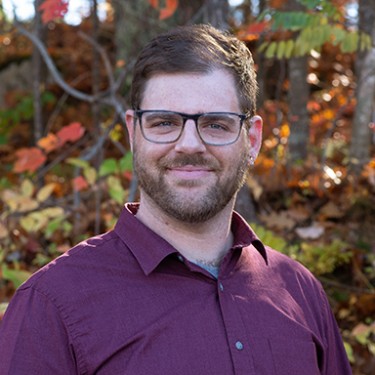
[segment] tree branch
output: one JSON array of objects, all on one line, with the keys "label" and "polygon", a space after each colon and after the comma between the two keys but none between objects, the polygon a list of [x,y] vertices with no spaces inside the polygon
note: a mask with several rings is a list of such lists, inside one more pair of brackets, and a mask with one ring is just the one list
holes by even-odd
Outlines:
[{"label": "tree branch", "polygon": [[[125,111],[124,107],[117,97],[115,92],[118,88],[118,84],[113,80],[113,74],[109,75],[110,85],[111,83],[110,90],[100,92],[96,95],[90,95],[80,91],[70,86],[61,76],[47,50],[43,43],[32,33],[22,26],[20,22],[16,21],[15,24],[19,32],[26,37],[33,43],[40,53],[52,77],[59,86],[66,92],[73,97],[90,103],[99,102],[106,104],[114,108],[116,112],[122,118],[124,117]],[[108,68],[107,64],[109,61],[107,57],[105,57],[106,63],[106,69],[108,73]],[[124,79],[121,75],[121,81]],[[103,54],[101,52],[102,57],[103,59]]]}]

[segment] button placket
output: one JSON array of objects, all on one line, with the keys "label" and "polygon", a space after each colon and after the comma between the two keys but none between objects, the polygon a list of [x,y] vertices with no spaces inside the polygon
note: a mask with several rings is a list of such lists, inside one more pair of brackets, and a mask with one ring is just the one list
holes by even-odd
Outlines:
[{"label": "button placket", "polygon": [[252,357],[249,352],[250,347],[247,342],[247,337],[243,335],[246,330],[242,323],[242,322],[236,301],[236,294],[233,294],[232,286],[229,279],[225,279],[225,286],[221,280],[217,280],[217,290],[219,302],[223,318],[225,328],[228,340],[230,343],[229,347],[235,372],[237,374],[255,375],[256,374]]}]

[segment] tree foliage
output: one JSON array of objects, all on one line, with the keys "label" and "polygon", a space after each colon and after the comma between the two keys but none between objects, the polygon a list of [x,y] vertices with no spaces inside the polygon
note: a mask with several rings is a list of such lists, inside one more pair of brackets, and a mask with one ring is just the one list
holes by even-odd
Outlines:
[{"label": "tree foliage", "polygon": [[[284,60],[295,55],[297,40],[309,58],[309,82],[311,90],[307,108],[309,119],[309,151],[306,159],[291,165],[287,163],[288,144],[292,130],[288,117],[289,105],[287,100],[288,80],[282,79],[280,60],[272,65],[273,58],[267,60],[267,96],[258,111],[264,120],[264,143],[261,154],[246,184],[258,214],[250,220],[256,232],[265,243],[302,262],[320,278],[328,293],[342,332],[355,374],[370,374],[374,370],[375,258],[374,238],[375,212],[375,157],[364,165],[356,179],[348,171],[348,154],[353,115],[356,106],[354,65],[358,43],[363,39],[365,49],[368,42],[367,36],[340,27],[343,15],[329,1],[300,1],[306,8],[306,12],[282,12],[274,7],[263,13],[260,21],[234,28],[240,37],[248,42],[257,62],[262,54]],[[6,89],[0,114],[0,302],[7,302],[20,284],[33,272],[67,250],[81,239],[112,228],[124,202],[137,196],[127,135],[124,130],[123,117],[134,56],[129,55],[116,61],[115,29],[112,14],[101,23],[96,40],[93,36],[93,19],[89,17],[76,27],[64,24],[61,19],[69,2],[61,0],[45,0],[41,7],[48,30],[46,42],[39,45],[30,32],[31,25],[17,24],[7,25],[8,32],[0,35],[0,74],[11,66],[29,60],[34,46],[49,58],[45,60],[50,73],[41,97],[45,123],[43,136],[34,143],[33,130],[34,106],[30,89]],[[165,27],[166,23],[178,22],[180,8],[184,2],[144,0],[144,4],[153,16],[149,23]],[[94,49],[100,57],[99,92],[93,95],[91,73]],[[99,108],[97,118],[93,113],[92,106]],[[263,47],[257,48],[259,41],[264,42]],[[0,316],[5,308],[0,304]],[[321,53],[310,54],[311,49]],[[93,127],[96,120],[100,127]]]},{"label": "tree foliage", "polygon": [[297,1],[306,7],[306,11],[285,11],[277,9],[268,8],[260,15],[259,19],[264,28],[269,27],[268,39],[261,44],[259,48],[259,52],[264,52],[267,58],[277,58],[279,59],[304,56],[312,50],[320,51],[323,45],[327,43],[338,46],[342,53],[350,53],[358,50],[361,51],[371,48],[372,41],[370,35],[358,30],[349,30],[343,26],[344,17],[333,3],[327,0],[299,0]]}]

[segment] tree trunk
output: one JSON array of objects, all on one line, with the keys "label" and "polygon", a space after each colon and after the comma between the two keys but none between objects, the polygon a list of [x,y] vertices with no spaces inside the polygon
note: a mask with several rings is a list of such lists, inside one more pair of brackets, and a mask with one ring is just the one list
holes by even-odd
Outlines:
[{"label": "tree trunk", "polygon": [[[96,97],[100,90],[100,56],[98,50],[93,46],[92,75],[92,93]],[[101,134],[100,119],[100,106],[98,102],[93,102],[92,107],[93,127],[95,130],[95,134],[94,136],[96,145]],[[95,207],[96,211],[95,220],[95,234],[100,233],[100,227],[101,217],[100,213],[101,205],[102,193],[101,189],[95,189]],[[92,0],[92,12],[93,32],[93,36],[94,40],[98,43],[99,26],[98,7],[97,0]],[[94,160],[94,165],[97,171],[98,171],[101,163],[103,159],[103,150],[101,147]]]},{"label": "tree trunk", "polygon": [[228,30],[228,24],[229,4],[227,0],[208,0],[206,3],[204,22],[209,23],[213,26],[219,29],[224,30]]},{"label": "tree trunk", "polygon": [[[267,97],[266,92],[266,80],[267,76],[266,72],[267,68],[267,64],[266,59],[263,53],[259,53],[257,54],[256,55],[256,61],[258,68],[257,75],[258,81],[259,91],[257,99],[257,107],[262,107]],[[259,3],[259,13],[261,13],[265,10],[267,5],[265,0],[260,0]],[[259,45],[264,41],[261,39],[256,43],[258,43],[257,47],[259,47]]]},{"label": "tree trunk", "polygon": [[307,104],[309,96],[309,89],[306,78],[307,78],[307,57],[303,57],[295,58],[291,58],[288,65],[289,85],[288,99],[289,103],[289,119],[290,127],[289,150],[290,159],[291,163],[295,162],[299,160],[303,160],[307,157],[307,153],[309,137],[309,118],[307,108]]},{"label": "tree trunk", "polygon": [[370,33],[372,40],[372,48],[361,55],[361,63],[356,67],[360,69],[357,73],[358,79],[356,94],[357,104],[353,121],[352,138],[350,148],[350,168],[355,174],[359,174],[364,166],[370,159],[371,137],[371,131],[369,125],[371,122],[375,122],[375,111],[374,107],[375,95],[375,48],[374,44],[375,40],[375,9],[373,4],[373,0],[359,0],[360,12],[359,29]]},{"label": "tree trunk", "polygon": [[[289,89],[288,95],[289,107],[289,120],[290,126],[289,149],[289,159],[292,164],[299,160],[304,160],[307,156],[309,137],[309,118],[307,109],[307,105],[309,97],[309,87],[307,81],[307,57],[291,58],[288,63]],[[293,11],[304,10],[304,7],[299,3],[294,0],[287,2],[286,7],[288,11]]]},{"label": "tree trunk", "polygon": [[[36,144],[39,139],[42,138],[44,129],[43,125],[42,106],[41,93],[43,84],[42,71],[43,63],[42,58],[38,50],[34,46],[32,57],[32,64],[33,86],[33,99],[34,121],[34,144]],[[41,16],[40,12],[38,8],[42,2],[41,0],[35,0],[34,3],[35,15],[34,22],[34,30],[35,34],[40,40],[44,40],[43,33],[43,25],[41,21]]]}]

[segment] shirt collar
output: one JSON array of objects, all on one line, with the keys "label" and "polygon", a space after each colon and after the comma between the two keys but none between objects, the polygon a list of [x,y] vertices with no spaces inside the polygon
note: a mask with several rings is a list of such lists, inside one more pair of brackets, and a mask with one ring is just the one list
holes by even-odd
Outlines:
[{"label": "shirt collar", "polygon": [[231,229],[233,234],[234,240],[233,248],[243,248],[247,247],[251,245],[255,247],[255,248],[260,254],[263,258],[266,264],[268,265],[268,261],[267,254],[265,247],[255,233],[244,219],[237,212],[233,211]]},{"label": "shirt collar", "polygon": [[[127,203],[122,211],[118,221],[115,226],[114,231],[128,247],[142,268],[145,274],[148,275],[167,257],[172,254],[178,254],[178,251],[169,243],[137,219],[135,215],[139,207],[139,203]],[[232,219],[232,229],[234,236],[234,242],[233,249],[243,248],[252,245],[257,249],[267,264],[267,256],[265,248],[262,243],[240,215],[234,212]]]}]

